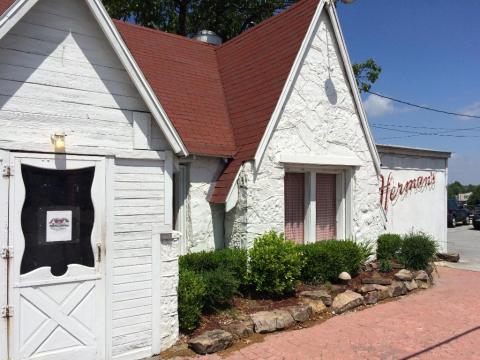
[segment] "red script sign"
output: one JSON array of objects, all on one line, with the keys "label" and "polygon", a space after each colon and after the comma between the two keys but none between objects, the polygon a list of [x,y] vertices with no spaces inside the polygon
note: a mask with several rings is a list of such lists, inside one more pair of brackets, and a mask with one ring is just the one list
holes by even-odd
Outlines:
[{"label": "red script sign", "polygon": [[394,180],[392,172],[389,174],[387,179],[385,182],[385,177],[381,174],[381,188],[380,186],[381,204],[387,212],[390,201],[393,205],[401,197],[407,195],[413,191],[419,191],[424,190],[428,188],[432,189],[436,182],[436,176],[435,172],[431,172],[429,176],[420,176],[416,178],[408,180],[404,183],[399,183],[394,187]]}]

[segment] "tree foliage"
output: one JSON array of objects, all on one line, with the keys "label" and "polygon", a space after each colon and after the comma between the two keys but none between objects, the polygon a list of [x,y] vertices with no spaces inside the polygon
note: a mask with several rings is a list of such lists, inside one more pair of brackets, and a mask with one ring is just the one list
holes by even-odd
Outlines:
[{"label": "tree foliage", "polygon": [[214,31],[226,41],[236,36],[246,29],[270,17],[276,12],[280,11],[295,2],[295,0],[102,0],[105,6],[113,18],[132,21],[140,25],[182,35],[192,34],[205,29]]},{"label": "tree foliage", "polygon": [[382,71],[382,69],[374,60],[370,58],[363,63],[354,64],[353,69],[357,82],[357,84],[361,92],[366,92],[370,91],[372,86],[378,79]]},{"label": "tree foliage", "polygon": [[474,208],[475,206],[480,205],[480,185],[464,185],[457,181],[456,181],[448,185],[447,190],[448,188],[448,198],[452,198],[460,194],[468,193],[472,193],[472,194],[467,202],[467,206],[470,208]]}]

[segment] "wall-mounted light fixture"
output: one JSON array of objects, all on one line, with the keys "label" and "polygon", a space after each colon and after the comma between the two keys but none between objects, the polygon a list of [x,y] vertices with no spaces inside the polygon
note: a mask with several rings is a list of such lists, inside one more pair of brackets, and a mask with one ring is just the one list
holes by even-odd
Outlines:
[{"label": "wall-mounted light fixture", "polygon": [[51,136],[52,145],[53,143],[55,151],[56,152],[65,152],[65,137],[66,137],[65,133],[56,133]]}]

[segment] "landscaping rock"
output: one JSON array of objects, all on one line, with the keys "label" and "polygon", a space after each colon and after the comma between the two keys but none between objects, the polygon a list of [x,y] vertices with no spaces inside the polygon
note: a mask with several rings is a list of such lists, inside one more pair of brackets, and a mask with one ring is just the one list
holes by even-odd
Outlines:
[{"label": "landscaping rock", "polygon": [[408,292],[404,283],[399,281],[396,281],[392,283],[389,288],[389,296],[392,297],[396,297],[404,295]]},{"label": "landscaping rock", "polygon": [[325,304],[322,300],[318,300],[308,299],[309,298],[303,300],[303,301],[306,306],[309,306],[314,314],[319,314],[327,311],[327,308]]},{"label": "landscaping rock", "polygon": [[418,271],[415,275],[415,280],[424,281],[429,281],[429,276],[427,272],[422,270],[420,271]]},{"label": "landscaping rock", "polygon": [[223,330],[224,330],[230,333],[237,339],[241,339],[249,336],[253,334],[254,332],[254,325],[253,321],[250,319],[248,320],[236,321],[230,324],[229,324],[222,326]]},{"label": "landscaping rock", "polygon": [[367,285],[363,285],[359,290],[360,293],[364,295],[371,292],[376,291],[383,291],[389,288],[387,287],[382,285],[374,284],[365,284]]},{"label": "landscaping rock", "polygon": [[398,270],[401,269],[405,269],[405,266],[403,264],[393,263],[392,265],[392,269]]},{"label": "landscaping rock", "polygon": [[428,275],[432,275],[434,271],[434,267],[431,265],[430,265],[424,270],[426,271]]},{"label": "landscaping rock", "polygon": [[342,272],[338,277],[341,281],[346,282],[350,281],[352,279],[350,274],[346,272]]},{"label": "landscaping rock", "polygon": [[438,259],[449,262],[458,263],[460,259],[460,255],[457,253],[438,253],[437,256]]},{"label": "landscaping rock", "polygon": [[268,333],[288,328],[294,325],[295,321],[292,316],[288,311],[282,310],[275,310],[273,311],[264,311],[256,313],[251,315],[251,318],[254,324],[254,331],[257,333]]},{"label": "landscaping rock", "polygon": [[404,283],[407,290],[408,291],[412,291],[419,288],[415,280],[410,280],[412,281],[405,281]]},{"label": "landscaping rock", "polygon": [[188,344],[191,349],[197,353],[202,355],[214,353],[225,349],[232,345],[234,339],[232,334],[223,330],[218,329],[218,330],[209,331],[201,335],[191,339]]},{"label": "landscaping rock", "polygon": [[299,294],[300,297],[315,300],[322,300],[325,305],[327,306],[331,306],[332,302],[332,298],[330,294],[325,290],[316,290],[314,291],[304,291]]},{"label": "landscaping rock", "polygon": [[413,278],[414,277],[411,271],[404,269],[402,269],[394,275],[394,277],[396,280],[403,281],[411,281]]},{"label": "landscaping rock", "polygon": [[377,290],[378,301],[384,300],[390,297],[390,288],[385,286],[384,285],[383,289]]},{"label": "landscaping rock", "polygon": [[419,289],[426,289],[430,288],[430,283],[431,282],[427,281],[416,280],[416,283]]},{"label": "landscaping rock", "polygon": [[363,304],[363,297],[359,294],[350,290],[348,290],[336,296],[334,299],[332,306],[334,313],[339,314],[352,309],[359,306]]},{"label": "landscaping rock", "polygon": [[390,279],[378,277],[375,277],[371,278],[366,278],[362,279],[362,284],[374,284],[387,286],[391,284],[392,282]]},{"label": "landscaping rock", "polygon": [[310,316],[312,315],[313,311],[312,307],[308,305],[300,305],[298,306],[292,306],[285,309],[286,310],[290,313],[294,320],[298,322],[304,322],[308,320],[309,320]]},{"label": "landscaping rock", "polygon": [[368,293],[364,296],[364,303],[367,305],[372,305],[377,303],[379,299],[378,298],[378,293],[377,291],[373,291]]}]

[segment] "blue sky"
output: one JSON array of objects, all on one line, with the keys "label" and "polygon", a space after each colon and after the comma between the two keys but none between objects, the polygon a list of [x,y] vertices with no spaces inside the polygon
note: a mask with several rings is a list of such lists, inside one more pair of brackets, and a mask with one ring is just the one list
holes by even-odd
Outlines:
[{"label": "blue sky", "polygon": [[[362,62],[371,57],[383,68],[382,76],[375,84],[372,91],[423,105],[446,110],[480,116],[480,0],[357,0],[353,5],[338,4],[338,11],[352,62]],[[385,143],[450,151],[454,153],[449,165],[450,182],[457,180],[466,183],[480,184],[480,120],[461,118],[415,109],[367,94],[364,101],[371,125],[401,125],[400,130],[432,132],[436,130],[408,128],[413,126],[450,129],[479,127],[475,130],[454,132],[450,134],[463,137],[428,136],[404,137],[410,134],[372,128],[377,143]]]}]

